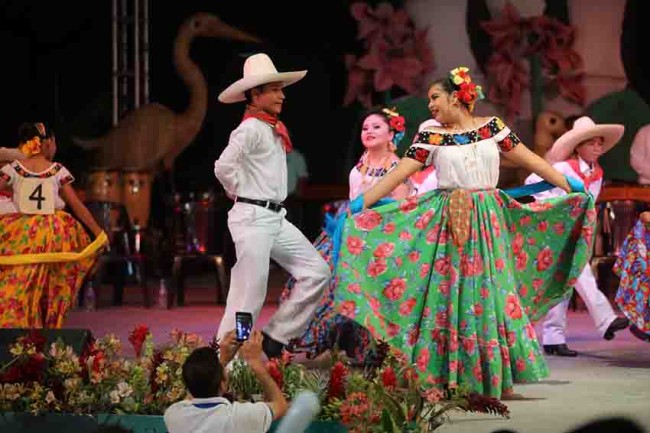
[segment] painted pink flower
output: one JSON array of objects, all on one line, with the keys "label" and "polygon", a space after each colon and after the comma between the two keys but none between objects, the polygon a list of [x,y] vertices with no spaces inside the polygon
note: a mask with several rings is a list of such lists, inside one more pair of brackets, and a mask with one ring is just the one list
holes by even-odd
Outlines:
[{"label": "painted pink flower", "polygon": [[553,252],[549,247],[545,247],[537,256],[537,270],[541,272],[548,269],[553,263]]},{"label": "painted pink flower", "polygon": [[385,261],[386,260],[378,259],[380,260],[375,260],[371,262],[368,266],[367,271],[368,276],[375,278],[378,276],[383,274],[387,269],[387,265]]},{"label": "painted pink flower", "polygon": [[420,252],[416,250],[412,251],[408,254],[408,258],[411,262],[415,263],[419,260],[420,256]]},{"label": "painted pink flower", "polygon": [[439,274],[444,276],[449,274],[451,265],[449,257],[442,257],[444,258],[437,259],[434,263],[434,267],[436,271]]},{"label": "painted pink flower", "polygon": [[353,255],[357,255],[361,254],[362,251],[364,246],[364,241],[357,237],[352,236],[347,238],[346,243],[349,252]]},{"label": "painted pink flower", "polygon": [[393,278],[384,289],[383,293],[385,297],[390,300],[395,301],[401,298],[406,288],[406,281],[401,278]]},{"label": "painted pink flower", "polygon": [[473,353],[476,347],[475,341],[473,339],[469,338],[464,338],[462,342],[463,348],[466,353],[471,354]]},{"label": "painted pink flower", "polygon": [[399,308],[399,312],[401,316],[406,316],[410,315],[413,309],[417,302],[416,298],[411,298],[401,304]]},{"label": "painted pink flower", "polygon": [[343,301],[340,306],[340,310],[339,310],[342,315],[350,318],[354,318],[356,314],[356,305],[354,301]]},{"label": "painted pink flower", "polygon": [[353,284],[349,284],[347,287],[348,292],[356,294],[360,294],[361,292],[361,288],[360,284],[356,283],[351,283]]},{"label": "painted pink flower", "polygon": [[430,355],[429,351],[427,347],[424,347],[420,352],[417,357],[416,362],[417,367],[419,371],[423,372],[427,371],[428,364],[430,359]]},{"label": "painted pink flower", "polygon": [[418,208],[418,202],[416,197],[408,197],[400,202],[399,208],[402,213],[409,213]]},{"label": "painted pink flower", "polygon": [[396,224],[393,222],[389,222],[384,226],[383,231],[386,234],[391,234],[395,231],[396,227]]},{"label": "painted pink flower", "polygon": [[415,224],[415,227],[420,230],[424,229],[428,226],[434,215],[434,211],[433,210],[429,210],[426,212],[418,218]]},{"label": "painted pink flower", "polygon": [[431,266],[429,263],[423,263],[420,268],[420,277],[424,279],[424,278],[428,276],[429,272],[430,272]]},{"label": "painted pink flower", "polygon": [[517,255],[522,250],[524,243],[524,238],[522,234],[521,233],[517,233],[512,243],[512,251],[514,255]]},{"label": "painted pink flower", "polygon": [[391,322],[391,323],[388,324],[386,332],[387,332],[387,336],[391,338],[394,337],[400,333],[401,329],[400,325]]},{"label": "painted pink flower", "polygon": [[508,316],[513,319],[520,319],[523,313],[520,305],[518,297],[515,295],[511,294],[507,296],[506,301],[505,311]]},{"label": "painted pink flower", "polygon": [[364,231],[371,231],[382,223],[382,216],[377,212],[372,210],[368,210],[355,216],[354,220],[356,229]]},{"label": "painted pink flower", "polygon": [[360,66],[356,56],[349,54],[345,56],[345,62],[348,73],[347,87],[344,97],[343,105],[347,106],[355,101],[359,101],[363,106],[368,108],[373,105],[372,99],[373,89],[373,72]]},{"label": "painted pink flower", "polygon": [[393,243],[386,242],[381,244],[375,249],[374,253],[373,253],[375,257],[380,258],[385,258],[390,257],[393,253],[395,248],[395,244]]}]

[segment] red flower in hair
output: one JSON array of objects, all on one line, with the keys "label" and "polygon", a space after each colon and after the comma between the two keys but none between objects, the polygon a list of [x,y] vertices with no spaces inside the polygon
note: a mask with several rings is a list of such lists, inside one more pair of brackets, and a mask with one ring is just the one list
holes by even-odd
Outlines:
[{"label": "red flower in hair", "polygon": [[460,100],[467,105],[471,105],[478,97],[478,93],[476,88],[476,84],[469,82],[471,83],[464,82],[459,85],[459,89],[457,93]]},{"label": "red flower in hair", "polygon": [[403,116],[393,116],[395,117],[391,117],[389,123],[391,128],[398,132],[402,132],[405,131],[405,120]]}]

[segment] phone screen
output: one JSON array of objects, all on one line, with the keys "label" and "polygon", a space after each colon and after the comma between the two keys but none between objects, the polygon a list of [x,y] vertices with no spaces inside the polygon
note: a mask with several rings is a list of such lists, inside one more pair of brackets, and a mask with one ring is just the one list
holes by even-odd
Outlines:
[{"label": "phone screen", "polygon": [[249,339],[252,328],[252,314],[247,312],[236,312],[236,340],[240,343]]}]

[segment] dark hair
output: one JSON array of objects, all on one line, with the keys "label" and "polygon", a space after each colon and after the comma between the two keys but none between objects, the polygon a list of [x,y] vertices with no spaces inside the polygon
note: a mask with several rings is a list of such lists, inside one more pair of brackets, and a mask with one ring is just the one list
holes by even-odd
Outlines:
[{"label": "dark hair", "polygon": [[[382,117],[387,125],[388,125],[390,130],[392,131],[393,130],[390,125],[390,119],[387,113],[383,112],[383,108],[379,107],[374,107],[366,112],[362,118],[361,123],[363,124],[367,118],[373,115],[378,115]],[[363,125],[360,126],[363,127]]]},{"label": "dark hair", "polygon": [[437,79],[432,83],[430,87],[437,85],[443,88],[444,91],[449,94],[454,93],[452,92],[457,91],[461,88],[460,87],[454,84],[449,77],[444,77],[446,78],[441,78]]},{"label": "dark hair", "polygon": [[[27,142],[35,137],[39,137],[43,140],[54,136],[53,132],[47,128],[42,123],[28,122],[24,122],[19,126],[18,133],[18,143],[21,144]],[[39,124],[44,131],[44,135],[39,129]]]},{"label": "dark hair", "polygon": [[610,417],[608,418],[603,418],[596,420],[590,422],[572,430],[568,433],[603,433],[607,432],[628,433],[642,433],[646,431],[636,423],[623,417]]},{"label": "dark hair", "polygon": [[261,92],[262,92],[265,85],[266,84],[262,84],[247,90],[245,91],[244,92],[244,96],[246,99],[246,103],[248,104],[252,104],[253,100],[252,99],[252,90],[257,89]]},{"label": "dark hair", "polygon": [[213,349],[209,347],[202,347],[194,350],[185,361],[182,368],[182,376],[184,384],[193,397],[198,398],[206,398],[215,397],[220,395],[220,387],[224,377],[224,371],[219,359],[218,353]]}]

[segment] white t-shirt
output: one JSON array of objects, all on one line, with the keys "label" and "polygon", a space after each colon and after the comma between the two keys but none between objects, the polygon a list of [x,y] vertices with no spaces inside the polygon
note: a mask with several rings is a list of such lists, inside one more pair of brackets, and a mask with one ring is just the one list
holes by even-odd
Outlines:
[{"label": "white t-shirt", "polygon": [[[0,169],[0,177],[6,181],[9,186],[13,186],[19,177],[47,179],[52,186],[54,194],[54,209],[61,210],[65,208],[65,204],[58,194],[60,187],[73,182],[74,178],[68,170],[61,163],[54,163],[46,170],[36,173],[26,169],[18,160],[6,165]],[[4,202],[4,206],[0,209],[0,213],[13,213],[17,212],[13,202],[10,205]]]},{"label": "white t-shirt", "polygon": [[164,422],[169,433],[263,433],[269,431],[273,418],[272,412],[265,402],[251,403],[241,403],[237,402],[231,403],[223,397],[213,397],[200,399],[184,400],[173,404],[164,412]]}]

